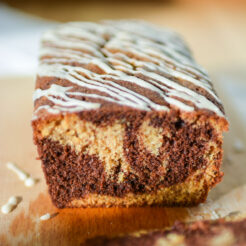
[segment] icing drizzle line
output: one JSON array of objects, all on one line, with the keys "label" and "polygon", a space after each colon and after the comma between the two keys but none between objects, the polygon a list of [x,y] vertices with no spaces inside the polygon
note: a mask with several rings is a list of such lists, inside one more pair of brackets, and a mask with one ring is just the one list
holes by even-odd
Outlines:
[{"label": "icing drizzle line", "polygon": [[[143,110],[168,110],[173,106],[185,111],[192,111],[198,109],[206,109],[220,116],[224,116],[219,99],[214,92],[211,82],[206,72],[194,61],[189,50],[179,36],[172,31],[161,29],[143,22],[128,20],[121,21],[107,21],[99,23],[75,22],[62,25],[55,30],[49,31],[43,36],[38,75],[40,77],[54,77],[68,81],[70,86],[65,86],[53,83],[49,88],[37,88],[33,97],[34,101],[44,97],[47,99],[35,109],[34,117],[38,117],[40,111],[45,110],[52,114],[56,114],[64,112],[75,112],[100,108],[103,101]],[[157,102],[139,90],[134,90],[135,87],[152,92],[162,99],[163,103]]]}]

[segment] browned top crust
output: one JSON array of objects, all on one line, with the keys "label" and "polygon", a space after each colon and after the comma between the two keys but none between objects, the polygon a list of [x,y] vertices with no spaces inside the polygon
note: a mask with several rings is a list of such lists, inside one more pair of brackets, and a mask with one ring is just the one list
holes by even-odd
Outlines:
[{"label": "browned top crust", "polygon": [[120,21],[106,21],[98,23],[77,22],[60,25],[56,29],[46,33],[43,37],[40,55],[40,62],[34,98],[35,106],[34,119],[47,115],[69,113],[104,109],[109,110],[114,109],[119,110],[128,108],[143,111],[167,111],[174,110],[191,113],[195,111],[217,116],[224,119],[224,109],[214,90],[208,75],[194,60],[189,50],[181,38],[174,32],[139,21],[122,20]]}]

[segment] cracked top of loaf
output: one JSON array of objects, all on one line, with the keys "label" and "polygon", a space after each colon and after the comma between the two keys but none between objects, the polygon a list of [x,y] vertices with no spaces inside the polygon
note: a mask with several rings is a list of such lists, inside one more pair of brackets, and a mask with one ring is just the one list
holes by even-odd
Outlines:
[{"label": "cracked top of loaf", "polygon": [[35,104],[34,119],[47,115],[79,112],[87,110],[108,109],[134,109],[146,111],[165,111],[176,110],[184,112],[199,112],[211,114],[224,119],[224,110],[220,100],[216,94],[207,73],[194,60],[188,48],[180,36],[174,32],[151,25],[141,21],[129,20],[122,20],[118,21],[105,21],[97,23],[81,22],[74,22],[63,24],[43,35],[40,53],[40,61],[34,97]]}]

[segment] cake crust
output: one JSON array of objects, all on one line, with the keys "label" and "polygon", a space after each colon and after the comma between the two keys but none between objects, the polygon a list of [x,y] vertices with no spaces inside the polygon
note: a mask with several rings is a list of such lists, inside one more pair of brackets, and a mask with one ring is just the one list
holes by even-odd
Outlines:
[{"label": "cake crust", "polygon": [[34,141],[37,146],[52,200],[57,207],[118,206],[167,205],[195,205],[205,200],[208,192],[223,176],[220,167],[222,160],[222,132],[228,130],[228,123],[225,117],[223,107],[214,90],[208,75],[193,59],[186,45],[178,35],[168,30],[163,30],[145,23],[136,21],[122,21],[112,22],[108,21],[99,23],[67,23],[44,35],[41,48],[39,69],[34,96],[35,107],[32,124],[34,132]]}]

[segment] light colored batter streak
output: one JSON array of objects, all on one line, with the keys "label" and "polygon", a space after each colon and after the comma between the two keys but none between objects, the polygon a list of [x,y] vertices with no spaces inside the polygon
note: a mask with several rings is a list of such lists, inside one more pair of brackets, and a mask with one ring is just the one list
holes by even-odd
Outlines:
[{"label": "light colored batter streak", "polygon": [[[128,20],[120,21],[109,21],[98,23],[78,22],[61,25],[55,30],[46,33],[43,38],[38,76],[43,77],[54,77],[67,80],[75,85],[69,87],[53,84],[47,89],[36,89],[33,99],[37,100],[42,97],[46,97],[52,104],[43,104],[34,111],[34,119],[37,119],[40,110],[45,110],[52,114],[57,114],[65,112],[75,112],[100,108],[101,104],[94,101],[98,99],[103,101],[148,111],[152,110],[167,111],[171,108],[177,108],[189,112],[198,109],[206,109],[213,112],[219,116],[225,117],[215,102],[220,103],[219,99],[213,90],[210,79],[206,73],[194,60],[182,39],[174,32],[153,26],[144,22]],[[132,84],[137,87],[149,90],[159,95],[167,105],[158,104],[150,100],[147,96],[132,90],[118,82],[124,81]],[[101,73],[90,70],[88,64],[101,69]],[[85,88],[87,92],[80,92],[73,87]],[[199,93],[200,89],[207,93]]]},{"label": "light colored batter streak", "polygon": [[20,168],[15,164],[11,162],[8,162],[6,165],[8,169],[9,169],[16,173],[20,180],[23,181],[24,181],[25,186],[29,187],[33,186],[36,182],[36,180],[30,176],[31,175],[25,172],[25,171]]},{"label": "light colored batter streak", "polygon": [[1,211],[3,214],[7,214],[13,211],[21,201],[22,199],[22,198],[17,196],[14,196],[10,197],[7,203],[1,207]]}]

